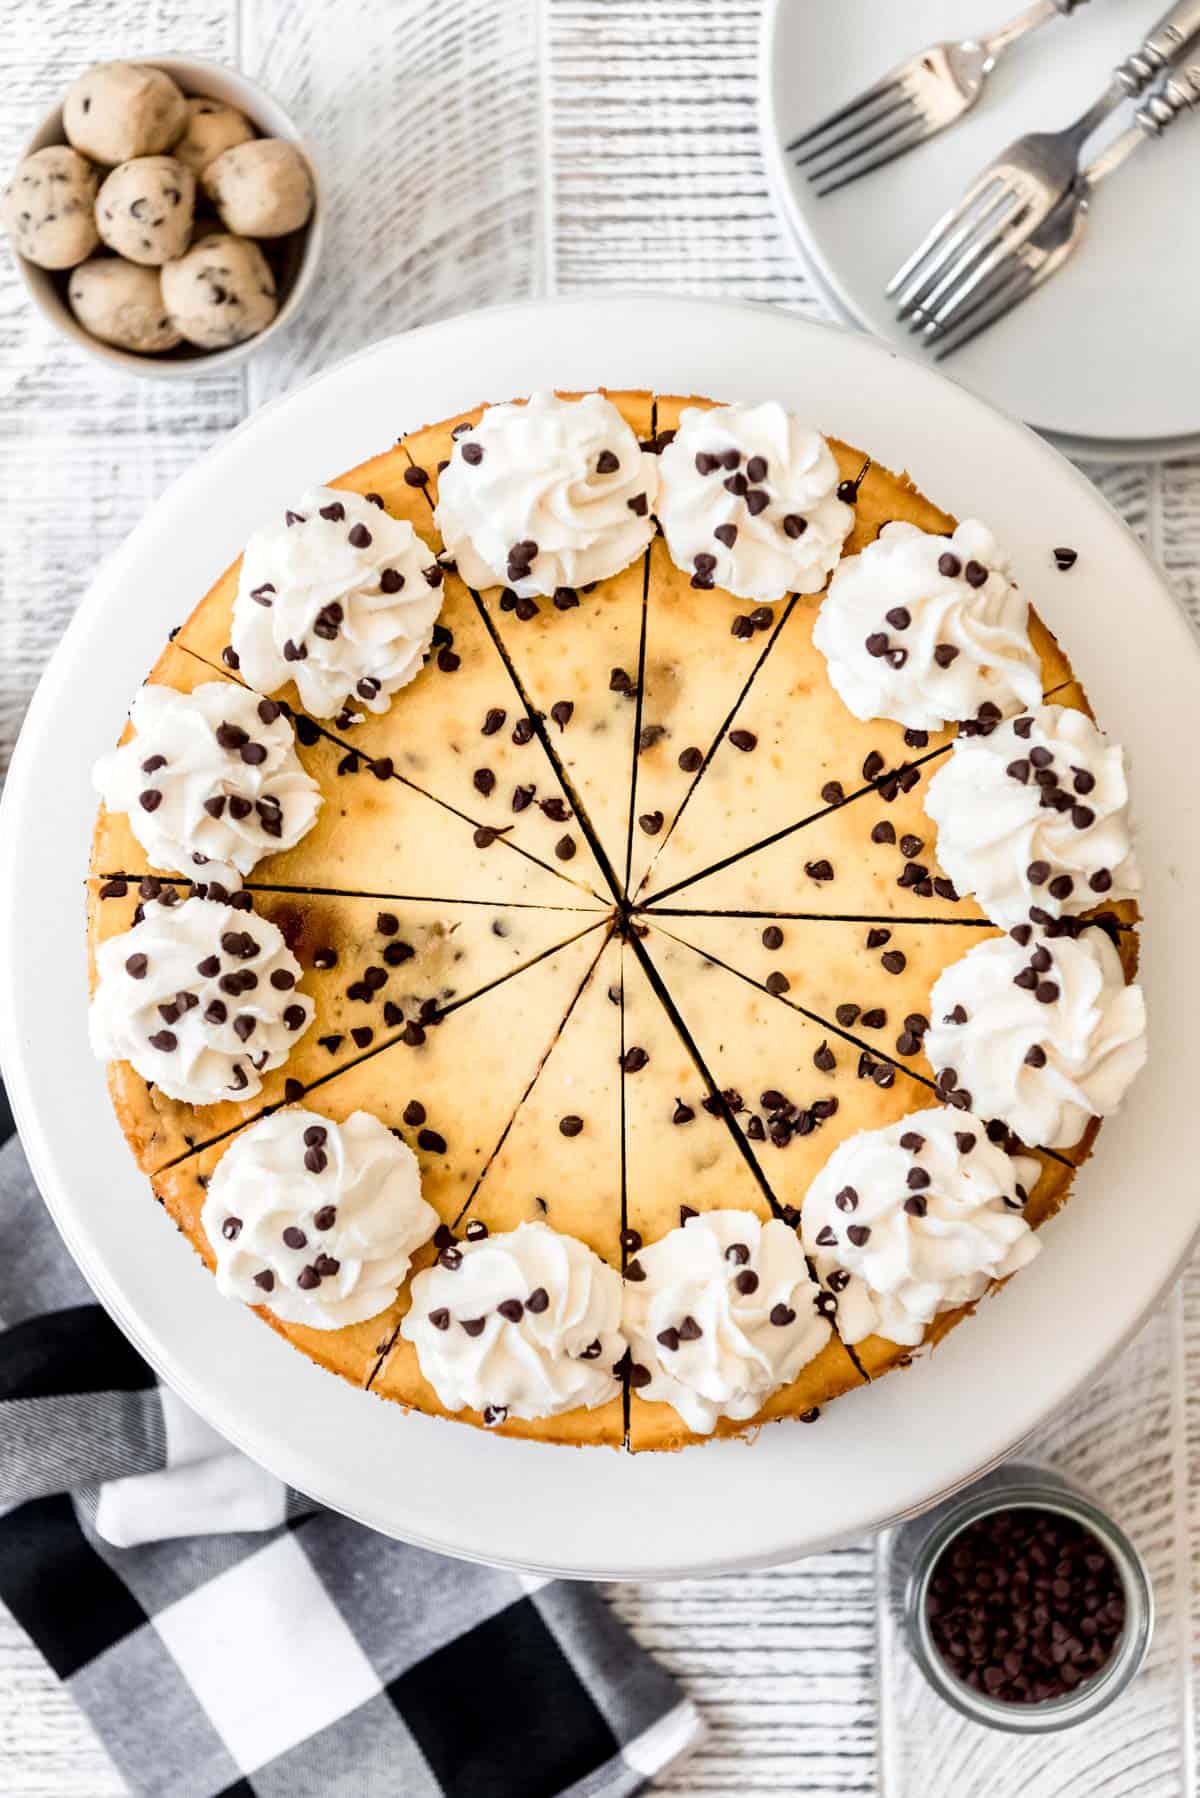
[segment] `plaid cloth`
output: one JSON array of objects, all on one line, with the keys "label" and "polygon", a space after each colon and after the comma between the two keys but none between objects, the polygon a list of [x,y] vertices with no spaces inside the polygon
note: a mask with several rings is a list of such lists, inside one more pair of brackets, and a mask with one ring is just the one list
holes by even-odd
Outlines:
[{"label": "plaid cloth", "polygon": [[[313,1505],[232,1449],[157,1379],[94,1300],[54,1230],[14,1135],[0,1151],[0,1601],[7,1605],[95,1727],[133,1793],[173,1798],[334,1798],[539,1798],[629,1794],[696,1746],[703,1724],[667,1674],[636,1646],[593,1588],[460,1563],[394,1542]],[[0,1087],[0,1137],[12,1130]]]}]

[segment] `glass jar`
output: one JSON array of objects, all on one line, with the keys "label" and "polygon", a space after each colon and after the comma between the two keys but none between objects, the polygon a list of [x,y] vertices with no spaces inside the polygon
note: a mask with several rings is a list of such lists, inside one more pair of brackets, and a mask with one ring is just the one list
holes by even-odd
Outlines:
[{"label": "glass jar", "polygon": [[[1053,1468],[1018,1462],[1005,1465],[963,1492],[904,1525],[893,1540],[889,1572],[889,1597],[893,1612],[902,1623],[909,1649],[929,1684],[948,1703],[972,1721],[1025,1736],[1070,1728],[1106,1708],[1124,1691],[1143,1665],[1155,1625],[1153,1592],[1143,1560],[1127,1536],[1089,1496]],[[1096,1537],[1114,1561],[1125,1593],[1125,1624],[1107,1662],[1074,1692],[1027,1705],[992,1697],[963,1683],[942,1657],[931,1637],[926,1604],[929,1582],[944,1551],[966,1527],[986,1516],[1017,1508],[1055,1512],[1077,1522]]]}]

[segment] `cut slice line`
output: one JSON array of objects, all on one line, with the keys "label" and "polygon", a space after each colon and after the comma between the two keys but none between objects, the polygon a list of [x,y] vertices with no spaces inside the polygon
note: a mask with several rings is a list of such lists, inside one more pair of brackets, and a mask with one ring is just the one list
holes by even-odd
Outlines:
[{"label": "cut slice line", "polygon": [[[933,828],[915,791],[933,766],[953,752],[952,742],[913,757],[841,799],[744,848],[734,852],[642,902],[638,909],[654,916],[663,901],[708,882],[745,863],[757,864],[766,853],[823,824],[857,820],[862,814],[851,809],[873,799],[880,800],[901,823],[892,836],[901,841],[909,827],[918,831],[926,854]],[[980,910],[968,896],[945,902],[963,905],[965,914],[954,920],[946,913],[916,910],[911,914],[895,910],[887,912],[847,907],[831,914],[812,912],[812,916],[871,917],[883,921],[902,917],[913,922],[922,917],[964,922],[987,922]],[[724,906],[714,892],[705,891],[705,902],[690,909],[714,913],[726,910],[778,914],[771,904]],[[1086,702],[1076,682],[1061,682],[1047,693],[1046,700],[1071,693],[1086,710]],[[801,883],[792,880],[788,889],[799,892]],[[808,912],[809,907],[797,906],[797,914]],[[920,907],[919,895],[913,905]]]},{"label": "cut slice line", "polygon": [[[476,832],[491,832],[493,846],[500,846],[523,857],[565,883],[598,901],[602,899],[595,889],[517,843],[510,840],[504,827],[498,828],[477,816],[465,812],[390,766],[382,778],[396,782],[457,818]],[[319,738],[344,753],[337,772],[355,775],[369,771],[379,779],[384,763],[375,760],[346,736],[341,736],[293,707],[289,709],[299,744],[312,747]],[[219,667],[185,645],[175,645],[179,652],[202,664],[218,677],[246,686],[239,674]],[[346,763],[352,760],[355,766],[347,768]]]},{"label": "cut slice line", "polygon": [[[620,903],[624,890],[581,802],[572,780],[554,748],[541,711],[530,699],[493,620],[478,591],[466,587],[510,680],[526,716],[533,728],[542,750],[569,799],[572,811],[614,899]],[[412,453],[410,436],[400,441],[400,446],[413,468],[425,473],[428,478],[421,491],[430,512],[431,522],[436,499],[436,478]],[[646,596],[643,589],[643,609]]]},{"label": "cut slice line", "polygon": [[[446,1225],[461,1208],[462,1196],[502,1134],[554,1042],[559,1008],[572,1002],[596,956],[589,932],[526,970],[504,1005],[504,1018],[522,1020],[515,1044],[487,1013],[488,998],[478,1007],[462,1007],[420,1045],[390,1044],[386,1069],[372,1055],[305,1094],[305,1104],[338,1123],[360,1110],[371,1112],[408,1142],[420,1165],[423,1195]],[[406,1280],[393,1303],[366,1324],[335,1332],[281,1325],[265,1307],[259,1314],[320,1364],[360,1385],[368,1384],[408,1304],[409,1284]],[[173,1220],[211,1266],[211,1249],[201,1223],[208,1179],[232,1140],[244,1127],[155,1176],[155,1189]],[[464,1060],[478,1066],[480,1075],[472,1106],[464,1108],[461,1070]],[[423,1383],[407,1397],[425,1411],[441,1413],[436,1397]],[[417,1252],[413,1266],[426,1265],[437,1250],[432,1244]],[[528,1045],[524,1055],[514,1052],[519,1043]]]},{"label": "cut slice line", "polygon": [[[344,1017],[341,987],[346,973],[316,972],[303,966],[299,991],[319,999],[323,990],[338,987],[334,1016],[320,1008],[298,1048],[311,1052],[329,1039],[331,1056],[353,1041],[357,1049],[315,1077],[299,1077],[303,1064],[290,1059],[266,1078],[261,1094],[245,1106],[195,1107],[179,1105],[153,1093],[126,1062],[110,1065],[109,1084],[119,1116],[133,1129],[135,1119],[149,1112],[137,1138],[145,1142],[140,1158],[146,1172],[161,1172],[237,1132],[248,1123],[303,1098],[401,1042],[413,1018],[414,1006],[405,1001],[405,1017],[380,1034],[370,998],[362,1020],[371,1017],[372,1041],[359,1045]],[[596,919],[558,935],[517,966],[488,979],[475,988],[441,1004],[422,1022],[422,1029],[441,1022],[604,927],[605,919]],[[183,1136],[188,1123],[202,1126],[189,1141]],[[207,1112],[211,1113],[206,1132],[203,1127]],[[279,920],[287,938],[286,918]],[[375,899],[364,899],[363,903],[373,907]],[[169,1147],[178,1135],[179,1147]],[[340,1026],[330,1034],[330,1023]]]},{"label": "cut slice line", "polygon": [[[530,773],[565,810],[561,786],[532,749],[539,767],[515,768],[525,759],[515,737],[484,737],[481,727],[494,705],[508,706],[512,681],[466,587],[452,574],[444,573],[441,615],[433,630],[433,650],[425,665],[383,713],[319,722],[308,719],[295,684],[289,681],[280,694],[304,729],[311,725],[370,767],[385,763],[418,790],[484,828],[495,828],[495,818],[477,817],[499,805],[500,784],[524,785]],[[413,526],[436,558],[427,497],[408,479],[416,465],[403,446],[395,446],[333,479],[331,487],[380,499],[388,515]],[[241,558],[227,568],[171,638],[221,674],[242,679],[229,643],[235,595]],[[566,874],[562,858],[539,855],[538,834],[550,831],[555,817],[539,802],[516,812],[506,830],[515,829],[513,842],[560,877],[587,890],[601,890],[607,885],[598,867],[587,868],[587,854],[577,855],[573,873]],[[474,780],[476,733],[490,744],[483,773],[495,776],[490,792],[482,790]]]},{"label": "cut slice line", "polygon": [[[514,635],[512,648],[494,614],[500,587],[484,592],[469,589],[557,775],[570,798],[578,820],[615,899],[620,902],[624,895],[629,826],[628,809],[622,813],[618,843],[614,832],[611,853],[603,831],[589,810],[580,782],[556,747],[548,726],[546,694],[534,701],[529,680],[518,666],[520,639]],[[428,478],[422,490],[430,508],[436,504],[436,474],[430,471],[459,425],[476,423],[483,410],[478,408],[455,419],[405,436],[401,445],[414,467],[421,468]],[[608,579],[624,587],[640,573],[640,585],[637,597],[637,647],[635,653],[639,663],[644,635],[649,558],[649,548],[631,565]],[[609,394],[614,403],[644,401],[650,409],[644,419],[625,418],[640,438],[653,427],[653,401],[652,396]],[[636,738],[625,737],[630,754],[629,778],[624,794],[626,808],[631,805],[636,755]],[[537,674],[536,642],[531,639],[529,655],[533,658],[526,673]],[[638,703],[640,679],[636,691],[621,689]],[[615,614],[616,601],[608,597],[608,614]],[[603,593],[593,605],[603,610],[606,602]],[[529,628],[537,633],[543,621],[532,621]],[[567,393],[560,396],[569,399],[579,396]]]},{"label": "cut slice line", "polygon": [[[527,1222],[544,1221],[586,1245],[616,1269],[620,1256],[619,1123],[619,1004],[607,994],[620,967],[620,939],[610,933],[589,966],[539,1063],[449,1228],[461,1233],[475,1218],[494,1234],[511,1232]],[[510,1418],[488,1422],[501,1433],[550,1441],[591,1442],[619,1448],[624,1438],[623,1392],[591,1411],[583,1408],[532,1420]],[[378,1395],[408,1401],[427,1390],[411,1341],[396,1335],[370,1383]],[[597,1018],[609,1034],[609,1064],[598,1064],[594,1048]],[[587,1171],[578,1179],[571,1164],[581,1147]],[[480,1425],[484,1418],[470,1411],[455,1414],[462,1420]],[[606,1204],[596,1203],[596,1183],[607,1183]],[[578,1103],[583,1116],[562,1111]],[[570,1121],[572,1131],[551,1128]]]}]

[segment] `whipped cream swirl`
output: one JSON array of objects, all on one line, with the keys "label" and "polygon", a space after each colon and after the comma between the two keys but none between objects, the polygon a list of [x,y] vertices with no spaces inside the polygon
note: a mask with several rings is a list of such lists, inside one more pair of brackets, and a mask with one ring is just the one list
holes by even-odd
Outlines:
[{"label": "whipped cream swirl", "polygon": [[1028,919],[1041,923],[1137,895],[1142,883],[1133,848],[1124,754],[1079,710],[1048,704],[983,733],[957,739],[951,753],[928,784],[925,809],[938,828],[938,859],[960,894],[973,893],[988,917],[1007,927]]},{"label": "whipped cream swirl", "polygon": [[651,540],[658,473],[656,457],[641,448],[631,427],[604,394],[591,393],[572,401],[544,391],[524,402],[489,406],[474,427],[461,427],[450,462],[440,475],[436,520],[444,542],[465,580],[477,590],[501,584],[525,599],[583,587],[616,574],[641,555]]},{"label": "whipped cream swirl", "polygon": [[144,1079],[175,1100],[200,1106],[255,1097],[262,1088],[262,1074],[281,1065],[314,1017],[313,1001],[296,987],[302,971],[276,925],[250,911],[196,896],[177,904],[172,888],[144,904],[144,916],[133,928],[100,944],[96,953],[97,983],[89,1013],[89,1034],[94,1053],[102,1060],[127,1060]]},{"label": "whipped cream swirl", "polygon": [[721,1417],[744,1421],[754,1417],[774,1391],[791,1381],[831,1338],[831,1326],[819,1309],[823,1296],[813,1281],[797,1233],[776,1218],[766,1222],[743,1210],[713,1210],[694,1217],[640,1252],[627,1269],[624,1317],[640,1397],[670,1404],[695,1434],[710,1434]]},{"label": "whipped cream swirl", "polygon": [[110,812],[127,814],[131,829],[155,869],[184,872],[213,863],[210,872],[232,884],[249,875],[262,856],[293,847],[313,825],[321,804],[320,789],[297,760],[292,724],[275,703],[228,681],[213,681],[185,693],[151,683],[140,688],[129,713],[135,735],[96,763],[92,781]]},{"label": "whipped cream swirl", "polygon": [[1147,1058],[1146,1013],[1142,988],[1125,983],[1120,957],[1103,928],[1088,927],[1077,937],[1058,935],[1047,941],[1036,938],[1030,925],[1019,925],[1011,936],[983,941],[942,972],[932,990],[925,1050],[943,1089],[948,1081],[955,1100],[987,1119],[999,1119],[1025,1143],[1063,1149],[1079,1142],[1091,1118],[1112,1116]]},{"label": "whipped cream swirl", "polygon": [[511,1417],[530,1420],[601,1405],[622,1390],[617,1368],[627,1347],[621,1328],[621,1278],[583,1242],[535,1221],[510,1232],[444,1247],[436,1264],[413,1278],[411,1306],[402,1324],[402,1336],[414,1343],[422,1372],[448,1411],[478,1410],[492,1427]]},{"label": "whipped cream swirl", "polygon": [[989,529],[971,519],[959,525],[951,537],[930,534],[907,522],[886,523],[876,540],[838,566],[815,623],[813,641],[826,657],[830,681],[851,712],[860,719],[887,718],[914,729],[935,730],[952,720],[994,719],[1039,703],[1042,691],[1040,664],[1028,635],[1028,605]]},{"label": "whipped cream swirl", "polygon": [[1039,1170],[1032,1158],[1012,1157],[988,1139],[984,1123],[968,1112],[932,1108],[913,1113],[885,1127],[860,1132],[841,1143],[807,1191],[802,1211],[803,1241],[823,1284],[838,1297],[838,1334],[851,1345],[874,1333],[899,1344],[916,1347],[936,1314],[979,1299],[993,1281],[1004,1279],[1034,1258],[1040,1246],[1021,1213]]},{"label": "whipped cream swirl", "polygon": [[438,1215],[422,1197],[419,1165],[413,1152],[374,1115],[358,1110],[341,1124],[305,1108],[289,1108],[260,1120],[232,1141],[212,1176],[200,1219],[215,1256],[217,1286],[224,1296],[267,1309],[286,1322],[332,1331],[372,1318],[392,1303],[417,1250],[437,1229]]},{"label": "whipped cream swirl", "polygon": [[772,603],[793,592],[819,592],[837,561],[855,520],[852,508],[837,496],[840,472],[826,439],[776,402],[684,409],[675,437],[662,454],[657,512],[673,562],[702,590],[716,586],[741,598]]},{"label": "whipped cream swirl", "polygon": [[359,493],[317,487],[305,493],[275,524],[254,534],[245,550],[234,609],[232,640],[246,681],[263,692],[273,692],[294,680],[304,709],[315,717],[353,722],[363,707],[378,714],[387,711],[392,695],[411,681],[423,665],[441,605],[443,574],[433,551],[405,520],[396,519]]}]

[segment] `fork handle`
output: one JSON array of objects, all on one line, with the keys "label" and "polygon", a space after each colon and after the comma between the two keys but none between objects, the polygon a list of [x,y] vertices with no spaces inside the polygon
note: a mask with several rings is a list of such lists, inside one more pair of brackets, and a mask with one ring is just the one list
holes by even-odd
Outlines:
[{"label": "fork handle", "polygon": [[1200,61],[1179,71],[1167,79],[1145,102],[1135,114],[1135,122],[1146,135],[1156,137],[1161,135],[1171,123],[1185,111],[1200,104]]},{"label": "fork handle", "polygon": [[1114,72],[1115,79],[1130,97],[1140,95],[1162,71],[1176,64],[1200,30],[1200,0],[1177,0],[1143,42],[1140,48],[1123,61]]}]

